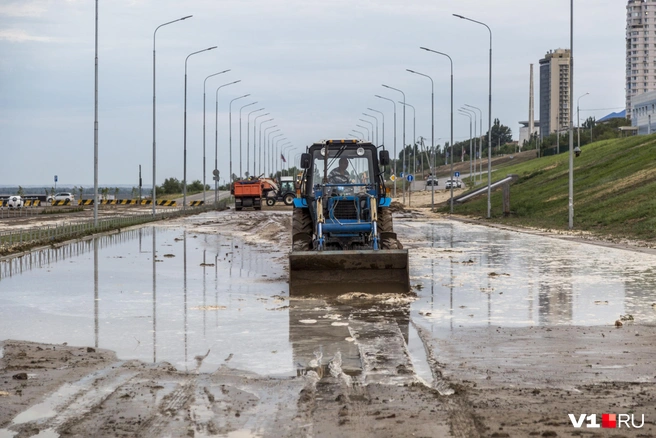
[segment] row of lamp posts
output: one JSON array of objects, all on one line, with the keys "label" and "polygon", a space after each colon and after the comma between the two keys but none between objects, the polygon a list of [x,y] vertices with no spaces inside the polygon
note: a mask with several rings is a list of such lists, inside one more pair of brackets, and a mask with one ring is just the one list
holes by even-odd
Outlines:
[{"label": "row of lamp posts", "polygon": [[[275,161],[271,159],[271,166],[267,166],[266,155],[267,147],[262,148],[262,140],[261,129],[264,124],[273,121],[273,117],[260,123],[260,129],[259,154],[257,151],[255,137],[257,119],[270,113],[255,117],[253,132],[253,168],[251,174],[249,165],[250,161],[250,115],[265,110],[265,108],[261,108],[248,113],[246,171],[251,175],[256,174],[256,165],[261,166],[257,173],[262,172],[262,164],[265,174],[268,168],[273,170]],[[194,17],[190,15],[158,25],[153,34],[153,177],[152,212],[155,216],[157,203],[156,192],[156,62],[156,39],[157,31],[162,27]],[[184,97],[184,128],[183,151],[183,209],[186,209],[187,151],[187,77],[188,60],[191,56],[215,49],[217,45],[190,53],[185,60]],[[241,82],[241,79],[221,85],[216,89],[215,98],[215,148],[214,173],[215,179],[215,203],[218,202],[218,100],[220,89]],[[207,79],[231,71],[230,69],[212,74],[206,77],[203,84],[203,201],[206,202],[206,89]],[[232,179],[233,172],[232,151],[232,102],[250,96],[249,93],[230,100],[229,109],[229,178]],[[241,107],[239,111],[239,169],[240,177],[243,177],[242,160],[242,127],[241,120],[242,110],[258,102],[252,102]],[[272,145],[269,139],[269,150],[273,151]],[[94,218],[97,218],[97,211],[94,209]],[[259,156],[259,161],[255,158]]]},{"label": "row of lamp posts", "polygon": [[[490,28],[484,23],[456,14],[452,14],[456,17],[484,26],[488,29],[490,37],[489,62],[489,71],[488,146],[488,185],[487,218],[491,217],[491,203],[490,199],[491,193],[491,134],[492,120],[491,116],[492,106],[491,86],[492,82],[492,33]],[[451,96],[450,103],[450,147],[451,179],[453,179],[453,61],[448,54],[424,47],[419,47],[423,50],[447,57],[450,63],[450,92]],[[415,108],[406,102],[405,94],[402,90],[383,84],[383,87],[399,92],[403,97],[403,101],[398,101],[403,107],[403,148],[402,169],[406,169],[406,152],[405,129],[406,125],[405,110],[406,106],[413,108],[413,145],[416,140],[416,134],[414,130],[416,117]],[[434,125],[434,82],[432,76],[410,69],[405,69],[410,73],[428,78],[431,82],[431,137],[432,147],[435,148]],[[397,162],[396,101],[387,97],[376,94],[377,98],[393,103],[394,125],[394,139],[393,152],[394,160],[392,174],[397,175]],[[463,108],[459,110],[470,118],[470,138],[471,136],[471,123],[476,120],[476,114],[471,109],[479,111],[481,115],[481,132],[482,130],[482,112],[479,108],[469,105],[464,105],[468,108]],[[369,107],[368,110],[379,113],[382,117],[383,141],[385,145],[384,134],[385,136],[384,113]],[[376,119],[376,143],[378,143],[378,117],[363,112],[365,116]],[[453,185],[451,185],[450,211],[453,212]],[[405,178],[403,178],[403,201],[405,204]],[[434,186],[430,205],[434,208]],[[470,158],[473,154],[473,146],[470,139]],[[361,135],[364,140],[364,133],[355,130],[351,132]],[[470,164],[470,179],[475,171]],[[434,164],[429,160],[432,175]],[[479,151],[483,150],[479,137]],[[356,125],[362,128],[368,131],[363,125]],[[393,190],[396,197],[396,183]],[[372,134],[373,138],[373,123],[372,126]]]},{"label": "row of lamp posts", "polygon": [[[268,164],[272,170],[278,168],[275,163],[280,153],[280,168],[282,168],[282,160],[288,149],[294,149],[290,142],[284,144],[279,147],[279,142],[287,139],[284,138],[271,142],[284,134],[278,134],[272,138],[268,137],[266,131],[278,125],[271,126],[265,129],[265,139],[268,146],[262,147],[261,129],[263,124],[273,121],[273,117],[260,123],[260,135],[259,164],[264,163],[264,170],[266,174]],[[487,200],[487,218],[491,218],[491,146],[492,108],[492,32],[488,24],[454,13],[454,16],[486,27],[489,33],[489,93],[488,116],[488,177]],[[191,18],[191,15],[159,25],[155,30],[153,36],[153,214],[155,214],[156,202],[156,46],[156,34],[161,27]],[[189,54],[185,60],[184,136],[183,204],[186,209],[186,116],[187,64],[189,57],[217,48],[213,46]],[[570,116],[569,197],[569,229],[573,228],[573,118]],[[451,73],[450,161],[451,165],[451,180],[453,176],[453,59],[447,54],[421,46],[423,50],[447,57],[450,61]],[[570,108],[573,108],[573,0],[570,1]],[[426,74],[407,69],[411,73],[426,77],[431,80],[431,134],[432,146],[435,147],[434,128],[434,80]],[[203,145],[203,199],[205,200],[205,87],[208,78],[230,71],[226,70],[205,77],[204,86]],[[481,117],[481,132],[482,130],[482,111],[474,106],[464,105],[472,109],[463,108],[459,109],[460,113],[470,118],[470,156],[473,156],[471,137],[471,124],[476,121],[476,114],[471,109],[479,110]],[[392,102],[394,109],[394,158],[393,173],[397,174],[396,164],[397,160],[396,101],[376,94],[375,97]],[[403,140],[404,151],[402,165],[405,171],[405,107],[415,107],[405,102],[405,94],[402,90],[383,84],[387,88],[401,93],[403,97]],[[250,96],[245,94],[230,101],[230,178],[232,178],[232,133],[231,108],[233,101]],[[253,173],[256,173],[256,161],[255,135],[257,119],[270,114],[266,113],[255,117],[253,133]],[[240,107],[240,175],[242,175],[241,113],[243,109],[258,102],[253,102]],[[373,140],[373,123],[363,119],[358,119],[371,125],[371,131],[363,125],[356,125],[368,132],[366,138]],[[218,128],[215,127],[215,172],[217,168],[218,142]],[[216,89],[216,119],[218,119],[218,92],[220,88],[240,82],[235,80]],[[250,115],[264,110],[264,107],[248,113],[247,136],[250,131]],[[365,116],[376,119],[376,142],[378,142],[378,117],[363,112]],[[384,113],[372,108],[367,109],[382,115],[383,139],[384,145]],[[247,138],[247,172],[249,171],[250,151],[249,141]],[[453,185],[451,185],[450,209],[453,213]],[[354,130],[353,132],[365,138],[364,132]],[[405,177],[403,183],[403,202],[405,202]],[[217,184],[215,180],[215,203],[217,200]],[[479,136],[479,153],[483,151]],[[474,172],[470,165],[470,179]],[[266,156],[267,148],[270,156],[268,161]],[[393,190],[396,197],[396,183]],[[94,211],[94,219],[98,212]],[[258,169],[258,174],[263,169]],[[276,133],[279,129],[270,133]]]}]

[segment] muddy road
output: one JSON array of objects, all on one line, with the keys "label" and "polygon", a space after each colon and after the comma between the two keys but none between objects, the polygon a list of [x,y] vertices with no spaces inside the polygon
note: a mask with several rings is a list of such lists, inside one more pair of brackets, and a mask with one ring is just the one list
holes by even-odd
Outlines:
[{"label": "muddy road", "polygon": [[[656,256],[450,221],[420,208],[395,214],[395,229],[410,254],[411,292],[376,296],[357,293],[290,299],[287,290],[290,212],[283,210],[208,213],[40,250],[24,257],[0,261],[0,437],[126,436],[325,437],[357,436],[398,437],[656,436]],[[604,413],[634,415],[639,428],[574,428],[568,414],[597,414],[599,424]]]}]

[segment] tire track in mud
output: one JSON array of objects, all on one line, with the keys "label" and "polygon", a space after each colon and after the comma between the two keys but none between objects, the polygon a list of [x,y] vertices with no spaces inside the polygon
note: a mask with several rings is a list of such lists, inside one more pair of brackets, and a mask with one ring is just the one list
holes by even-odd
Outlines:
[{"label": "tire track in mud", "polygon": [[86,416],[138,375],[138,372],[126,372],[122,363],[115,363],[107,367],[87,375],[75,382],[63,385],[40,402],[17,415],[7,429],[1,429],[0,432],[20,431],[37,428],[46,435],[51,434],[55,436],[58,429],[66,429]]},{"label": "tire track in mud", "polygon": [[195,389],[195,375],[185,379],[179,388],[164,397],[160,404],[156,408],[155,414],[149,417],[137,430],[137,436],[150,437],[156,438],[161,436],[165,428],[173,421],[175,417],[188,403]]},{"label": "tire track in mud", "polygon": [[455,438],[474,438],[484,436],[484,428],[482,424],[475,414],[471,403],[469,402],[466,391],[463,387],[457,387],[455,391],[450,384],[443,378],[441,370],[442,365],[438,361],[430,347],[431,334],[415,323],[411,322],[418,334],[425,349],[431,371],[433,375],[433,386],[441,395],[448,395],[446,406],[447,408],[451,436]]}]

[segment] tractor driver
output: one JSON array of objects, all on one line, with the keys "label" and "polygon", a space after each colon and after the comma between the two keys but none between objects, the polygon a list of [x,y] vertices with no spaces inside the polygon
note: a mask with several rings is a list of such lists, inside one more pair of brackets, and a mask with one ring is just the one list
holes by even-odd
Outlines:
[{"label": "tractor driver", "polygon": [[347,170],[349,163],[347,157],[343,157],[339,159],[339,163],[338,167],[333,169],[328,176],[329,182],[332,184],[348,184],[350,181],[350,176]]}]

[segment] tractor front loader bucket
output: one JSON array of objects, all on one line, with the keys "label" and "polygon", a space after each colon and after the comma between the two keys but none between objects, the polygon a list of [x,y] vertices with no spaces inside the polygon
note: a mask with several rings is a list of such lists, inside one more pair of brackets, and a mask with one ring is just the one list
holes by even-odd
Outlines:
[{"label": "tractor front loader bucket", "polygon": [[361,292],[373,294],[386,293],[406,293],[410,291],[409,279],[408,256],[408,250],[354,250],[352,251],[294,251],[289,255],[290,265],[290,296],[323,295],[329,295],[342,294],[350,292]]}]

